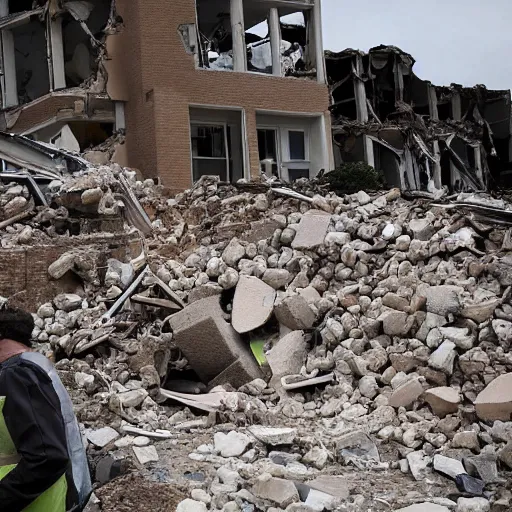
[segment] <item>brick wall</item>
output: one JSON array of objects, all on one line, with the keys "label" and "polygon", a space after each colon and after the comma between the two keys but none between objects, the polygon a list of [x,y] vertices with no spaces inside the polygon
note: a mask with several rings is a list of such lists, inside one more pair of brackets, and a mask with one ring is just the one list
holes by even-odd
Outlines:
[{"label": "brick wall", "polygon": [[34,313],[40,305],[51,300],[60,293],[75,292],[81,283],[79,278],[69,274],[57,281],[51,279],[48,273],[48,267],[64,253],[74,248],[84,251],[99,251],[104,262],[111,256],[125,262],[136,257],[141,253],[141,244],[137,236],[117,234],[103,239],[97,236],[88,238],[79,236],[75,239],[61,240],[54,245],[26,247],[0,250],[0,296],[9,298],[14,303]]},{"label": "brick wall", "polygon": [[189,130],[189,104],[240,107],[245,109],[251,173],[258,173],[259,166],[255,113],[257,109],[288,112],[323,113],[328,117],[329,100],[327,87],[312,80],[275,77],[250,73],[240,73],[204,70],[196,70],[193,56],[186,53],[178,32],[179,24],[196,23],[195,0],[175,0],[164,2],[157,0],[118,0],[117,5],[125,23],[125,31],[121,34],[126,50],[122,68],[128,70],[126,79],[130,89],[126,111],[127,121],[129,159],[148,176],[156,171],[166,185],[173,189],[183,189],[191,185],[190,135]]}]

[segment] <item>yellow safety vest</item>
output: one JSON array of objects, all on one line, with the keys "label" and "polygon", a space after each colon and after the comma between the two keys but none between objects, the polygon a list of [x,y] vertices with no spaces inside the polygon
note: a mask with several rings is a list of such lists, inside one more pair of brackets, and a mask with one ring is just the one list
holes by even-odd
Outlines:
[{"label": "yellow safety vest", "polygon": [[[25,512],[66,512],[66,498],[68,489],[66,477],[64,474],[57,482],[22,511]],[[0,481],[11,471],[15,468],[19,460],[19,456],[6,425],[3,413],[3,409],[5,402],[5,397],[0,397]]]}]

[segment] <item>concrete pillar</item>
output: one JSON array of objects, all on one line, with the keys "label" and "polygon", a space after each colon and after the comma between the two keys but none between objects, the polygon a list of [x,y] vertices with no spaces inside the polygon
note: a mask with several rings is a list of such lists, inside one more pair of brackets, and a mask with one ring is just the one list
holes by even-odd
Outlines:
[{"label": "concrete pillar", "polygon": [[[354,87],[356,100],[357,118],[358,121],[364,123],[368,122],[368,109],[366,92],[364,82],[356,77],[354,83]],[[356,72],[358,76],[361,76],[363,72],[363,64],[361,55],[356,55]]]},{"label": "concrete pillar", "polygon": [[120,101],[116,101],[115,104],[115,130],[122,130],[126,129],[125,112],[125,103]]},{"label": "concrete pillar", "polygon": [[454,91],[451,100],[452,112],[452,116],[453,120],[458,121],[460,121],[462,117],[461,104],[461,98],[459,92]]},{"label": "concrete pillar", "polygon": [[482,165],[481,145],[480,144],[475,147],[474,146],[475,162],[476,172],[478,177],[483,185],[485,185],[484,175]]},{"label": "concrete pillar", "polygon": [[429,84],[428,86],[429,104],[430,116],[432,120],[439,120],[437,100],[437,94],[435,88],[432,84]]},{"label": "concrete pillar", "polygon": [[234,71],[243,72],[247,71],[247,49],[245,41],[244,11],[243,6],[243,0],[231,0],[231,10],[230,8],[233,48]]},{"label": "concrete pillar", "polygon": [[404,97],[404,84],[402,68],[398,58],[396,58],[395,63],[395,101],[403,101]]},{"label": "concrete pillar", "polygon": [[[11,30],[6,29],[1,32],[2,54],[3,63],[2,92],[3,93],[2,104],[4,108],[16,106],[18,105],[18,98],[15,61],[15,47],[13,34]],[[9,7],[8,0],[0,0],[0,17],[6,17],[9,13]]]},{"label": "concrete pillar", "polygon": [[57,18],[50,20],[50,27],[51,51],[52,57],[53,81],[55,91],[56,90],[66,88],[65,66],[64,55],[62,29],[62,17],[57,17]]},{"label": "concrete pillar", "polygon": [[270,9],[269,16],[269,24],[271,44],[272,60],[272,69],[273,75],[278,76],[282,76],[281,53],[281,32],[280,23],[279,12],[277,8],[274,7]]},{"label": "concrete pillar", "polygon": [[314,32],[316,60],[317,80],[320,83],[326,83],[326,78],[325,61],[323,45],[322,19],[321,10],[321,0],[315,0],[313,10],[313,14]]},{"label": "concrete pillar", "polygon": [[375,161],[373,144],[373,140],[369,137],[363,134],[365,159],[367,164],[375,168]]},{"label": "concrete pillar", "polygon": [[442,171],[441,166],[441,156],[439,144],[438,140],[434,140],[433,143],[434,155],[436,159],[436,163],[433,166],[433,176],[434,184],[437,189],[442,189],[442,179],[441,175]]}]

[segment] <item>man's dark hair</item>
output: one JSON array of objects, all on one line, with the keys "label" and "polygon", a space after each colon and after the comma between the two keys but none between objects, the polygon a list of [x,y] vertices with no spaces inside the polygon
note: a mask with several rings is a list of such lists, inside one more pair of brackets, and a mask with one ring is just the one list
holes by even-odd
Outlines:
[{"label": "man's dark hair", "polygon": [[10,339],[21,343],[30,348],[31,346],[31,338],[34,327],[34,320],[31,314],[23,310],[14,307],[6,306],[0,310],[0,339]]}]

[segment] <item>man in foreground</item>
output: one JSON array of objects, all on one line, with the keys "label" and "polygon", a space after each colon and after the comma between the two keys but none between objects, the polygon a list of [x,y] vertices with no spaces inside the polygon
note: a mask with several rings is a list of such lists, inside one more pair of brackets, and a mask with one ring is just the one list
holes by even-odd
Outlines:
[{"label": "man in foreground", "polygon": [[55,512],[78,511],[85,505],[91,491],[91,483],[87,460],[78,424],[72,408],[72,403],[53,366],[46,357],[30,350],[34,322],[31,314],[5,305],[0,311],[0,512]]}]

